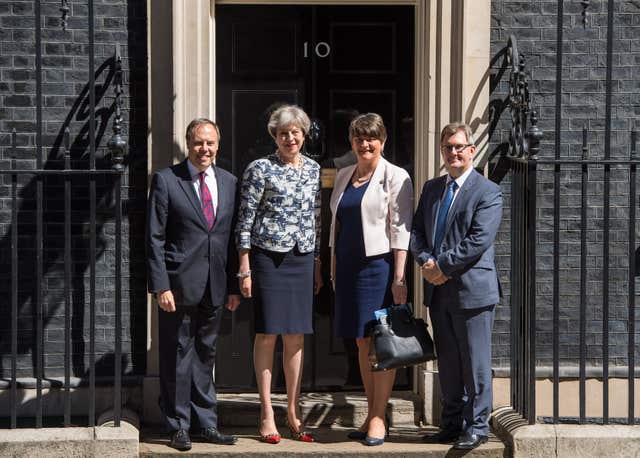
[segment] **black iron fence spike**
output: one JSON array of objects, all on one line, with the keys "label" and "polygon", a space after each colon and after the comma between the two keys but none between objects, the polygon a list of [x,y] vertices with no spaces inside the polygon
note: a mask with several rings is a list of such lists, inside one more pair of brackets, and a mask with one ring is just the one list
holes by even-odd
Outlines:
[{"label": "black iron fence spike", "polygon": [[12,128],[11,143],[11,159],[15,160],[16,158],[17,160],[17,133],[16,128]]},{"label": "black iron fence spike", "polygon": [[543,131],[537,126],[538,120],[537,110],[531,110],[530,116],[531,124],[530,128],[527,133],[529,148],[529,159],[536,160],[540,150],[539,146],[541,140],[543,136]]},{"label": "black iron fence spike", "polygon": [[70,8],[68,0],[62,0],[60,9],[59,9],[61,13],[61,24],[62,30],[66,32],[67,31],[69,12],[70,14]]},{"label": "black iron fence spike", "polygon": [[64,137],[63,142],[64,146],[63,150],[63,154],[65,162],[65,168],[69,168],[70,164],[70,154],[71,156],[70,147],[70,131],[68,127],[66,127],[64,131]]},{"label": "black iron fence spike", "polygon": [[587,24],[588,20],[587,22],[588,9],[590,5],[590,0],[582,0],[581,3],[582,9],[582,13],[581,11],[582,18],[583,28],[586,28]]},{"label": "black iron fence spike", "polygon": [[122,127],[121,96],[123,92],[122,75],[122,59],[119,44],[116,44],[114,57],[115,61],[114,91],[115,95],[114,105],[115,107],[115,115],[113,123],[113,134],[108,143],[108,147],[111,152],[112,166],[114,170],[121,170],[123,167],[124,158],[126,154],[127,144],[121,134]]}]

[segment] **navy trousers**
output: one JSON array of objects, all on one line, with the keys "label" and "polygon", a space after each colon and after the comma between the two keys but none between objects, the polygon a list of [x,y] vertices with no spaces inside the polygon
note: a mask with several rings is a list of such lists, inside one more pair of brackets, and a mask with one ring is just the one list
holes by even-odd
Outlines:
[{"label": "navy trousers", "polygon": [[184,430],[211,427],[217,427],[216,396],[213,374],[216,352],[216,343],[224,307],[211,305],[208,288],[200,305],[188,307],[178,305],[175,312],[171,313],[159,309],[159,362],[161,397],[160,403],[169,431]]},{"label": "navy trousers", "polygon": [[462,309],[452,300],[443,287],[435,287],[432,303],[429,307],[434,333],[434,338],[438,359],[438,367],[442,398],[441,429],[456,429],[479,435],[488,435],[488,419],[492,409],[493,398],[492,393],[491,340],[494,315],[494,305],[472,309]]}]

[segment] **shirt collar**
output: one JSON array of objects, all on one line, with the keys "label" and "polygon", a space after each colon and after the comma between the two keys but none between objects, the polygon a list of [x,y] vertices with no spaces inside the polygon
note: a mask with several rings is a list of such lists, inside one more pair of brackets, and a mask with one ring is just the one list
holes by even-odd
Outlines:
[{"label": "shirt collar", "polygon": [[[189,171],[190,175],[192,179],[196,179],[197,177],[201,172],[191,163],[189,159],[187,159],[187,164]],[[204,171],[206,176],[211,176],[213,171],[211,166],[210,166]]]},{"label": "shirt collar", "polygon": [[[463,174],[454,180],[455,181],[457,185],[457,189],[460,189],[473,170],[473,167],[469,167]],[[447,185],[454,179],[449,175],[447,175]]]}]

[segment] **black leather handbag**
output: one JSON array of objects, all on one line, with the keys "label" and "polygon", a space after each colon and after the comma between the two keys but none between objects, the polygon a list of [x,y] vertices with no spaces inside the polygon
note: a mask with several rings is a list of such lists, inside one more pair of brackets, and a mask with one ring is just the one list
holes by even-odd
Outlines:
[{"label": "black leather handbag", "polygon": [[369,359],[372,371],[379,371],[414,365],[427,361],[436,359],[433,342],[427,330],[427,325],[423,319],[415,318],[410,304],[407,306],[393,306],[388,309],[387,315],[380,318],[378,322],[370,328],[371,343],[369,353]]}]

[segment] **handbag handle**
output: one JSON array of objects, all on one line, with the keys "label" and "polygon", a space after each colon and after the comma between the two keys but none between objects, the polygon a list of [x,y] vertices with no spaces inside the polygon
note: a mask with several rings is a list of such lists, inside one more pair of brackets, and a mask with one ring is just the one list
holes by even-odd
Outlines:
[{"label": "handbag handle", "polygon": [[[386,329],[388,334],[391,335],[395,335],[395,333],[392,328],[389,324],[385,324],[381,326],[385,326]],[[373,332],[373,336],[379,336],[383,334],[383,332],[379,329],[375,329]]]},{"label": "handbag handle", "polygon": [[415,318],[413,307],[411,303],[406,303],[404,304],[395,304],[391,307],[394,308],[401,308],[401,310],[406,312],[404,315],[407,317],[402,317],[402,321],[406,323],[411,323]]}]

